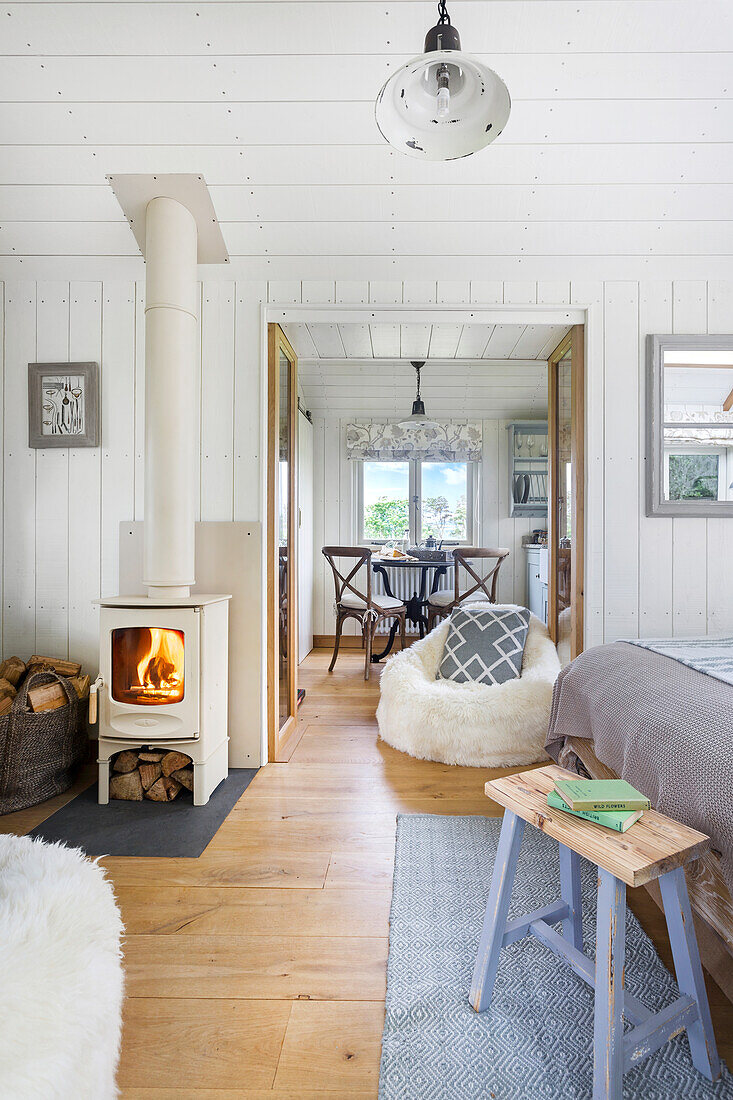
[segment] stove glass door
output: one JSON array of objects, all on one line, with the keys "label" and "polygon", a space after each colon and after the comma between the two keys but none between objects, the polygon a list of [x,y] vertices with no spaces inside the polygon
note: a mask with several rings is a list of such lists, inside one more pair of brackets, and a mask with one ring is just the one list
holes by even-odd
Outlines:
[{"label": "stove glass door", "polygon": [[185,645],[184,631],[162,627],[129,626],[112,629],[112,699],[120,703],[142,706],[163,706],[179,703],[183,700],[185,691],[184,665]]}]

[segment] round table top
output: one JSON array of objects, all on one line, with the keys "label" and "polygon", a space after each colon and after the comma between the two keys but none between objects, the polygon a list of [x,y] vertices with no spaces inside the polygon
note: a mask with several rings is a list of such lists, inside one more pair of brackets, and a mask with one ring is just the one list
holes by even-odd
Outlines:
[{"label": "round table top", "polygon": [[372,557],[372,561],[373,567],[380,566],[384,566],[411,567],[416,568],[421,567],[425,568],[446,566],[454,564],[448,560],[399,559]]}]

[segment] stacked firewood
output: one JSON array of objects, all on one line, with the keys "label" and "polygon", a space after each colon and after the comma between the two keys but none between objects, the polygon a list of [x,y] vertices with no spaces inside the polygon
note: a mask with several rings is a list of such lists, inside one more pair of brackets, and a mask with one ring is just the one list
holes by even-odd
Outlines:
[{"label": "stacked firewood", "polygon": [[[88,697],[90,686],[90,675],[81,675],[81,663],[59,658],[32,654],[27,663],[16,656],[11,657],[0,663],[0,717],[9,713],[16,695],[27,678],[35,673],[49,671],[54,672],[69,679],[80,700]],[[56,709],[67,704],[67,696],[61,684],[57,682],[41,684],[31,687],[27,694],[28,709],[34,712],[42,712]]]},{"label": "stacked firewood", "polygon": [[136,801],[147,799],[162,802],[174,800],[183,788],[193,792],[193,765],[191,757],[178,751],[151,750],[123,750],[113,758],[112,767],[113,774],[110,779],[109,792],[111,798]]}]

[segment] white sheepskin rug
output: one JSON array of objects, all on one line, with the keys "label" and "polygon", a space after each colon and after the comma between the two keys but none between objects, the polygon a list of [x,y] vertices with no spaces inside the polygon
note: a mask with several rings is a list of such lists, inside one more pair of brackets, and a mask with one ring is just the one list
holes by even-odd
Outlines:
[{"label": "white sheepskin rug", "polygon": [[560,669],[557,652],[543,623],[532,615],[525,646],[521,676],[499,685],[455,682],[435,679],[448,631],[449,619],[445,620],[423,639],[389,659],[382,674],[377,718],[381,738],[390,745],[417,758],[467,766],[497,767],[529,764],[547,758],[543,748],[549,720],[553,686]]},{"label": "white sheepskin rug", "polygon": [[120,942],[124,930],[111,886],[100,867],[78,850],[25,837],[2,835],[0,843],[0,1096],[9,1100],[109,1100],[118,1096],[115,1079],[119,1055],[123,985]]}]

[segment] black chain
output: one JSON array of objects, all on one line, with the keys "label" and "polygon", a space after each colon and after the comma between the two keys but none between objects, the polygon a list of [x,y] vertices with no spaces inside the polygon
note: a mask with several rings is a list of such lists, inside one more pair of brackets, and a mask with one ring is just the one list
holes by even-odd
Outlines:
[{"label": "black chain", "polygon": [[438,0],[438,12],[439,16],[438,25],[451,25],[451,20],[447,10],[446,0]]}]

